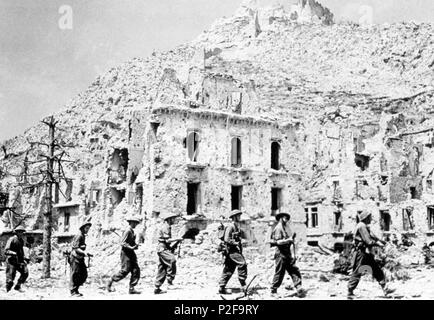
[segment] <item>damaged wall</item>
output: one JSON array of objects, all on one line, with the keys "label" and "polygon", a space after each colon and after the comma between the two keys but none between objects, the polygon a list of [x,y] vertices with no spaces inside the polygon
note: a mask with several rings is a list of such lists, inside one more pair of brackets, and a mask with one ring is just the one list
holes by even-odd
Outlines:
[{"label": "damaged wall", "polygon": [[[295,128],[291,126],[280,127],[276,124],[258,119],[213,112],[204,113],[180,109],[154,109],[155,121],[159,121],[158,129],[148,133],[150,152],[145,157],[142,163],[150,163],[150,168],[143,167],[142,171],[149,170],[150,174],[146,179],[150,179],[153,188],[144,194],[145,212],[157,212],[174,211],[187,215],[189,184],[198,184],[197,215],[203,215],[210,219],[219,219],[233,209],[234,187],[241,187],[240,208],[252,219],[271,217],[271,188],[281,188],[279,206],[292,212],[297,223],[303,223],[302,207],[297,205],[298,199],[297,191],[301,186],[299,175],[293,171],[295,163],[293,155],[294,147],[293,143]],[[235,138],[241,139],[241,167],[233,167],[231,159],[232,145],[231,141]],[[281,146],[280,159],[280,170],[271,169],[271,144],[277,140]],[[196,160],[189,158],[187,138],[190,132],[196,132],[198,141]]]},{"label": "damaged wall", "polygon": [[[311,215],[311,207],[318,211],[318,225],[314,227],[308,223],[308,239],[327,242],[331,247],[335,241],[342,241],[344,233],[351,232],[355,224],[358,211],[367,210],[373,214],[372,228],[377,234],[406,233],[424,238],[432,236],[429,214],[433,199],[432,184],[429,180],[434,168],[432,158],[431,130],[413,130],[406,123],[415,123],[417,119],[411,118],[411,122],[402,113],[395,116],[385,115],[380,117],[377,123],[367,122],[361,125],[347,121],[339,125],[327,123],[317,127],[311,123],[312,136],[315,137],[309,151],[312,155],[311,160],[314,166],[312,186],[316,192],[310,192],[301,199],[305,202],[306,214]],[[387,230],[384,227],[385,222],[383,215],[390,215]],[[366,164],[365,168],[359,164],[360,159],[365,159]],[[339,215],[341,221],[336,220]]]},{"label": "damaged wall", "polygon": [[[255,229],[253,241],[261,242],[267,230],[268,222],[260,222],[261,217],[269,217],[273,196],[293,214],[299,232],[319,241],[321,237],[335,239],[354,227],[357,211],[364,208],[374,212],[374,230],[379,230],[379,211],[390,210],[392,232],[403,232],[405,218],[401,210],[412,207],[415,229],[422,237],[428,229],[427,207],[434,205],[432,174],[434,168],[432,107],[434,99],[433,82],[433,34],[431,25],[407,23],[361,28],[352,24],[337,24],[332,27],[322,26],[333,20],[330,12],[314,0],[300,0],[296,11],[310,23],[298,24],[280,5],[264,10],[247,4],[233,16],[220,19],[195,40],[165,52],[156,52],[143,59],[135,58],[104,73],[56,115],[60,127],[74,129],[64,131],[63,140],[78,143],[71,151],[71,163],[64,168],[71,181],[60,186],[58,202],[78,201],[80,215],[91,214],[97,225],[120,228],[127,213],[138,213],[145,217],[157,216],[158,212],[175,208],[185,215],[188,200],[201,199],[196,212],[217,219],[232,208],[231,198],[237,191],[229,186],[243,186],[241,206],[254,220],[249,227]],[[23,171],[21,164],[31,148],[26,140],[43,141],[47,129],[39,124],[4,143],[1,154],[1,188],[12,194],[19,181],[14,177]],[[19,212],[33,212],[25,224],[31,228],[41,228],[44,188],[21,193]],[[118,172],[120,166],[111,164],[111,155],[115,149],[128,151],[128,163],[119,179],[108,183],[108,168]],[[231,137],[240,135],[242,167],[232,168],[230,152]],[[273,138],[281,144],[281,171],[275,173],[271,168],[271,142]],[[200,139],[195,161],[189,160],[187,134],[195,129]],[[317,207],[316,227],[303,227],[313,220],[306,221],[305,207]],[[336,226],[335,213],[341,210],[341,224]],[[281,196],[271,195],[271,188],[282,189]],[[188,197],[188,188],[196,195]],[[308,209],[310,216],[316,212]]]}]

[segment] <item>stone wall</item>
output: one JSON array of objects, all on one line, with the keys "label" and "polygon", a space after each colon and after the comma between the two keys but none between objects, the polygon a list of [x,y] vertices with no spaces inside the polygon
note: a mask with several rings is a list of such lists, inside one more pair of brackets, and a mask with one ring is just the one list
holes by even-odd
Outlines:
[{"label": "stone wall", "polygon": [[[416,235],[421,238],[432,237],[428,222],[428,208],[433,202],[433,194],[432,183],[428,181],[434,168],[432,158],[433,149],[431,129],[414,131],[410,124],[421,121],[413,117],[409,118],[401,114],[394,116],[384,114],[375,122],[357,123],[346,121],[337,127],[331,123],[326,123],[320,127],[311,126],[311,135],[317,140],[310,142],[311,165],[314,167],[312,184],[309,192],[302,195],[302,201],[307,205],[317,207],[319,224],[317,228],[308,228],[308,239],[320,239],[331,245],[336,241],[342,241],[344,233],[353,231],[356,221],[357,211],[368,210],[373,216],[372,229],[379,235],[393,233],[407,233]],[[390,213],[390,229],[386,232],[381,227],[380,211],[386,210]],[[336,232],[334,217],[340,206],[342,219],[339,232]],[[411,213],[411,228],[405,225],[403,212],[407,208]],[[366,167],[360,167],[358,155],[367,161]],[[399,118],[399,128],[394,124],[396,130],[390,130],[392,123],[396,123]]]},{"label": "stone wall", "polygon": [[[187,183],[200,183],[200,204],[196,213],[211,219],[219,219],[231,210],[231,185],[242,186],[242,195],[241,208],[246,214],[246,218],[251,219],[269,217],[271,213],[271,187],[281,188],[281,208],[292,212],[295,221],[303,223],[303,208],[298,202],[298,194],[301,186],[299,174],[295,172],[294,145],[295,128],[291,126],[281,127],[275,123],[262,120],[239,116],[233,118],[231,114],[217,113],[204,114],[198,110],[178,110],[172,108],[155,110],[153,120],[158,123],[157,130],[148,130],[148,143],[149,153],[145,152],[143,163],[149,163],[149,169],[145,166],[141,172],[150,171],[144,180],[144,212],[154,212],[176,211],[186,216],[187,200]],[[187,135],[194,130],[200,137],[196,162],[188,158],[187,143]],[[241,153],[242,165],[237,168],[231,166],[231,141],[232,137],[239,137],[241,141]],[[271,169],[271,144],[274,140],[280,142],[280,158],[281,170]]]}]

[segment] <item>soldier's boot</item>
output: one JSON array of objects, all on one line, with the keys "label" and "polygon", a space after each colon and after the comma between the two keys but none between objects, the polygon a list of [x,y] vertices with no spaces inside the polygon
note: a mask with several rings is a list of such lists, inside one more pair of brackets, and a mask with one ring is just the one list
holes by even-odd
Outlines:
[{"label": "soldier's boot", "polygon": [[162,294],[166,292],[162,290],[158,287],[157,286],[154,290],[154,294]]},{"label": "soldier's boot", "polygon": [[297,288],[297,294],[296,292],[297,297],[301,298],[305,298],[307,294],[307,291],[303,288],[300,286],[298,287]]},{"label": "soldier's boot", "polygon": [[391,288],[387,285],[383,284],[385,285],[382,285],[383,292],[385,296],[387,296],[395,292],[396,290],[397,289]]},{"label": "soldier's boot", "polygon": [[18,283],[14,286],[14,290],[15,290],[22,293],[23,292],[25,291],[21,288],[21,284],[19,283]]},{"label": "soldier's boot", "polygon": [[71,290],[71,297],[81,297],[83,296],[76,288],[75,290]]},{"label": "soldier's boot", "polygon": [[241,289],[244,294],[247,294],[247,286],[245,281],[241,280],[240,281]]},{"label": "soldier's boot", "polygon": [[106,285],[106,290],[109,292],[114,292],[114,289],[112,287],[113,281],[111,277],[107,282]]},{"label": "soldier's boot", "polygon": [[136,290],[132,285],[129,289],[129,294],[141,294],[141,292]]},{"label": "soldier's boot", "polygon": [[219,287],[218,293],[221,294],[229,294],[232,292],[230,292],[224,287]]},{"label": "soldier's boot", "polygon": [[272,296],[278,295],[277,294],[277,289],[275,288],[271,288],[271,291],[270,292]]},{"label": "soldier's boot", "polygon": [[170,290],[175,289],[175,286],[172,279],[168,279],[167,284],[168,282],[168,287],[166,288]]},{"label": "soldier's boot", "polygon": [[348,290],[347,297],[347,299],[351,300],[355,299],[356,296],[355,295],[353,291],[354,290]]},{"label": "soldier's boot", "polygon": [[7,283],[6,286],[6,292],[9,292],[12,288],[13,287],[13,283]]}]

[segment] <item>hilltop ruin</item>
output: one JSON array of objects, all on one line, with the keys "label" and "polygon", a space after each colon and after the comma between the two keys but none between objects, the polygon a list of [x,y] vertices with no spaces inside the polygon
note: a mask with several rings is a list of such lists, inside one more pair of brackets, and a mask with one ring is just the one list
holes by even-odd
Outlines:
[{"label": "hilltop ruin", "polygon": [[[434,99],[434,33],[431,25],[401,24],[379,25],[364,29],[352,24],[333,24],[333,13],[313,0],[302,0],[288,12],[281,8],[252,9],[245,5],[233,17],[221,19],[192,42],[166,52],[155,53],[144,59],[134,59],[98,77],[92,85],[55,116],[67,130],[62,139],[78,144],[69,154],[75,162],[65,168],[72,180],[58,186],[64,193],[56,198],[57,239],[68,239],[75,230],[79,217],[91,215],[95,223],[94,236],[103,237],[111,228],[121,228],[124,215],[133,211],[144,218],[142,237],[151,241],[160,212],[175,210],[187,218],[192,237],[236,207],[244,211],[243,227],[250,244],[264,246],[273,215],[280,210],[290,211],[295,229],[302,243],[316,245],[320,242],[339,249],[346,232],[352,231],[358,210],[367,209],[373,213],[373,229],[387,238],[391,233],[404,234],[427,242],[434,236],[434,190],[432,185],[434,166],[434,118],[432,114]],[[0,153],[1,201],[33,215],[26,222],[27,228],[40,230],[44,188],[23,189],[18,185],[17,174],[27,180],[21,164],[29,149],[26,137],[36,140],[44,134],[42,126],[37,125],[21,135],[5,142]],[[7,214],[2,217],[4,230],[11,226]]]}]

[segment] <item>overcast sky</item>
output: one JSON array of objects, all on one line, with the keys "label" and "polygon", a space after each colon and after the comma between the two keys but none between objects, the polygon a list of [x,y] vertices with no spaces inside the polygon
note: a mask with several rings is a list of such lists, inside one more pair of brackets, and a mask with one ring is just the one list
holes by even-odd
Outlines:
[{"label": "overcast sky", "polygon": [[[154,50],[165,50],[196,37],[201,31],[209,27],[215,19],[232,14],[243,0],[41,0],[0,0],[0,141],[15,136],[38,121],[44,116],[59,109],[75,95],[84,90],[97,76],[110,68],[131,58],[147,56]],[[434,0],[322,0],[321,2],[335,13],[337,20],[346,19],[358,21],[366,10],[361,7],[368,5],[372,7],[374,23],[406,21],[434,22]],[[68,21],[63,19],[69,12],[59,10],[64,4],[72,8],[72,29],[60,29],[59,18],[62,26],[69,27]],[[259,0],[259,5],[267,5],[279,2],[274,0]],[[287,7],[297,0],[279,1]]]}]

